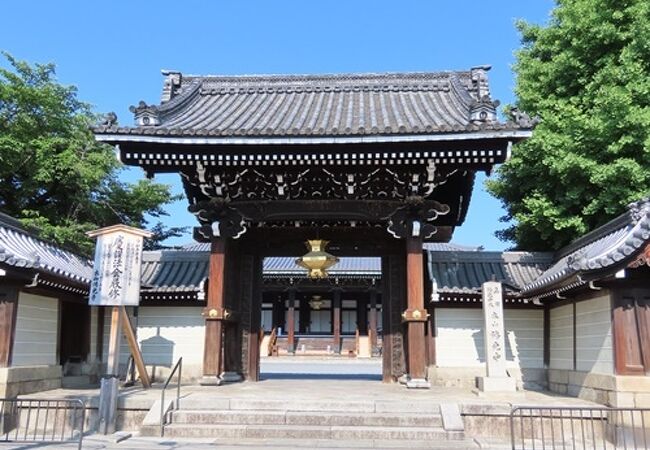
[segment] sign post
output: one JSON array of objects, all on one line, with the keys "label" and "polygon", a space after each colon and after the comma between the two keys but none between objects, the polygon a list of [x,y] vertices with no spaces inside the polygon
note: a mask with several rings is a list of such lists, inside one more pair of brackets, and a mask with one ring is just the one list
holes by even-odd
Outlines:
[{"label": "sign post", "polygon": [[145,389],[151,385],[136,338],[126,311],[125,306],[138,306],[140,294],[141,260],[143,239],[153,236],[150,232],[123,225],[115,225],[86,233],[88,236],[97,238],[94,263],[94,268],[89,297],[89,306],[112,306],[107,371],[101,381],[99,409],[99,431],[104,434],[115,433],[115,426],[117,407],[120,343],[120,329],[123,329],[142,382]]}]

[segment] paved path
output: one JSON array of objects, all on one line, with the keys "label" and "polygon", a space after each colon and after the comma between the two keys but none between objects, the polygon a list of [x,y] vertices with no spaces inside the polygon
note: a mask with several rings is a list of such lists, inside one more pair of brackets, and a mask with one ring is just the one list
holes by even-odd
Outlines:
[{"label": "paved path", "polygon": [[268,358],[262,359],[260,372],[263,380],[363,380],[370,380],[381,381],[382,367],[381,359],[359,360],[342,357],[333,359],[315,358],[296,356],[294,357]]},{"label": "paved path", "polygon": [[[379,450],[377,449],[394,450],[402,449],[457,450],[483,449],[502,450],[511,449],[508,442],[498,442],[493,440],[489,442],[474,441],[474,444],[455,444],[449,441],[440,443],[417,441],[406,442],[348,441],[299,440],[295,439],[289,440],[270,439],[266,440],[249,440],[243,439],[233,440],[195,439],[188,438],[182,439],[170,439],[134,436],[119,443],[114,443],[111,436],[91,435],[85,438],[83,442],[83,450],[211,450],[245,450],[264,449],[268,450],[289,449],[317,449],[321,450],[336,449]],[[26,450],[30,449],[67,450],[77,449],[77,444],[24,444],[0,444],[0,450]]]}]

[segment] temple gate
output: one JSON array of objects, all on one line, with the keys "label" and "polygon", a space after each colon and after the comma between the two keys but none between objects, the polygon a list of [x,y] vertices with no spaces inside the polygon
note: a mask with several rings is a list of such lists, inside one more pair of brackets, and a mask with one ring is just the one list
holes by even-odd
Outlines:
[{"label": "temple gate", "polygon": [[136,127],[120,127],[110,119],[94,130],[98,140],[115,145],[124,164],[142,167],[148,176],[168,172],[180,173],[191,212],[196,215],[195,240],[212,243],[205,315],[206,331],[203,372],[207,383],[217,382],[222,372],[254,381],[259,379],[259,336],[261,324],[262,262],[265,256],[299,256],[305,253],[304,241],[317,238],[331,241],[329,251],[338,256],[380,256],[382,261],[383,379],[387,382],[402,378],[412,387],[426,387],[428,313],[425,303],[422,242],[447,242],[466,216],[476,172],[490,172],[495,164],[505,161],[512,144],[530,135],[531,121],[521,113],[506,123],[498,122],[495,102],[490,98],[485,65],[466,71],[430,73],[279,76],[194,76],[166,71],[161,104],[132,106]]}]

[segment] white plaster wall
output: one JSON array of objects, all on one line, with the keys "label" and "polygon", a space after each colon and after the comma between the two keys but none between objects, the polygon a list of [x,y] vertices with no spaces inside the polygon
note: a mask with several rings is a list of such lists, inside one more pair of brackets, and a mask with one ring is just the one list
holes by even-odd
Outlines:
[{"label": "white plaster wall", "polygon": [[[202,307],[139,307],[138,315],[137,338],[143,354],[143,358],[150,371],[154,371],[157,378],[164,376],[177,361],[179,357],[183,357],[183,365],[184,377],[199,377],[202,366],[205,333],[204,320],[201,314]],[[105,314],[104,337],[104,363],[107,359],[110,323],[110,309],[106,308]],[[122,335],[122,339],[120,359],[121,364],[126,364],[130,353],[126,341]],[[127,308],[131,316],[132,308]]]},{"label": "white plaster wall", "polygon": [[506,355],[507,361],[511,361],[516,365],[522,368],[544,368],[543,356],[544,352],[543,323],[543,310],[539,309],[532,310],[526,309],[505,309],[504,314],[506,336]]},{"label": "white plaster wall", "polygon": [[609,295],[605,295],[596,298],[576,303],[576,370],[597,373],[614,374],[614,367],[612,341],[611,309]]},{"label": "white plaster wall", "polygon": [[12,362],[12,366],[39,365],[51,365],[58,364],[57,357],[58,327],[58,299],[21,292],[19,295],[16,326]]},{"label": "white plaster wall", "polygon": [[573,305],[569,304],[550,309],[550,369],[573,369]]},{"label": "white plaster wall", "polygon": [[[437,367],[482,367],[485,362],[485,354],[483,332],[483,309],[455,308],[438,308],[435,312],[435,325],[437,329],[436,346]],[[515,310],[505,309],[504,315],[506,338],[506,358],[510,367],[531,368],[543,368],[543,312],[539,310]]]}]

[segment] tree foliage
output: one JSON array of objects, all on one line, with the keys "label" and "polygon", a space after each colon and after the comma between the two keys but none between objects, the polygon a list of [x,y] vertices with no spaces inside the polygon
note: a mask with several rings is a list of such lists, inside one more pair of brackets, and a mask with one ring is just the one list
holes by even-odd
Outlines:
[{"label": "tree foliage", "polygon": [[517,52],[515,63],[517,107],[542,119],[530,139],[515,146],[511,159],[499,169],[497,178],[488,183],[488,190],[504,203],[507,213],[503,221],[511,221],[512,226],[497,233],[501,239],[515,242],[518,247],[530,250],[557,249],[621,213],[627,204],[650,194],[650,3],[646,0],[558,0],[548,25],[540,26],[521,22],[517,24],[522,37],[522,48]]},{"label": "tree foliage", "polygon": [[[78,100],[76,88],[59,84],[55,77],[55,67],[51,64],[30,65],[5,53],[8,68],[0,68],[0,210],[40,230],[43,237],[87,254],[92,253],[93,243],[83,234],[89,230],[117,223],[146,228],[151,217],[156,218],[166,215],[163,206],[176,199],[171,193],[169,186],[145,180],[127,184],[119,179],[121,168],[111,147],[95,141],[90,128],[98,119],[87,104]],[[148,246],[156,246],[166,237],[180,235],[182,228],[167,228],[159,222],[152,227],[157,234]]]}]

